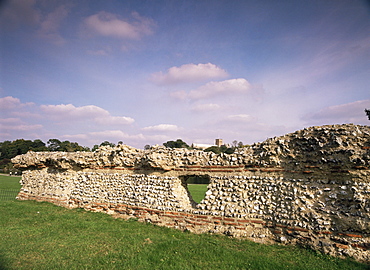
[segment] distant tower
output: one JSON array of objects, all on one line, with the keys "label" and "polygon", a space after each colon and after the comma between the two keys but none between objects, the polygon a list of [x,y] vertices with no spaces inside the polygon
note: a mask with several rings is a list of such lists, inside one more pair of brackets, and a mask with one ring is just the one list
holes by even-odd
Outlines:
[{"label": "distant tower", "polygon": [[223,140],[221,139],[216,139],[215,141],[215,145],[219,147],[221,147],[223,144]]}]

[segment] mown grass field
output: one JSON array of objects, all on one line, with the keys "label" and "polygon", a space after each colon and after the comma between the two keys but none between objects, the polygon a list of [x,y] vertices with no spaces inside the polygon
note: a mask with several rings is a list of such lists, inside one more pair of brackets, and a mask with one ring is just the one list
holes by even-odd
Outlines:
[{"label": "mown grass field", "polygon": [[[313,251],[297,247],[273,245],[262,245],[247,241],[209,234],[197,235],[130,220],[115,219],[107,214],[87,212],[81,209],[67,209],[55,206],[49,203],[40,203],[32,201],[22,201],[10,200],[0,202],[0,269],[178,269],[326,269],[370,269],[365,265],[349,260],[344,260],[322,255]],[[4,176],[0,176],[0,190],[3,186]],[[11,181],[18,179],[5,179]]]},{"label": "mown grass field", "polygon": [[0,201],[14,200],[16,197],[19,191],[21,186],[19,182],[19,181],[22,178],[13,176],[11,177],[7,175],[1,174],[0,175]]},{"label": "mown grass field", "polygon": [[204,199],[208,184],[189,184],[187,185],[189,192],[190,192],[192,197],[195,202],[200,203],[201,200]]},{"label": "mown grass field", "polygon": [[21,178],[22,177],[3,175],[5,174],[0,174],[0,189],[18,189],[18,191],[21,187],[20,183],[19,182]]}]

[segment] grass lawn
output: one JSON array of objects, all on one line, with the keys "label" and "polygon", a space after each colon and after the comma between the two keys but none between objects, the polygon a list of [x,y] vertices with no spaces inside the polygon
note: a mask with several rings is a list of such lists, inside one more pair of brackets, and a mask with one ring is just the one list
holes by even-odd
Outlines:
[{"label": "grass lawn", "polygon": [[0,269],[123,269],[301,269],[341,269],[369,269],[369,266],[349,260],[343,260],[323,255],[310,250],[291,246],[265,245],[254,243],[249,241],[208,234],[197,235],[176,230],[130,220],[115,219],[107,214],[87,212],[81,209],[67,209],[44,202],[10,200],[12,201],[0,201]]},{"label": "grass lawn", "polygon": [[21,186],[19,183],[19,179],[20,181],[21,177],[10,176],[2,174],[0,176],[0,201],[3,201],[14,200],[19,192]]},{"label": "grass lawn", "polygon": [[19,182],[21,178],[20,176],[11,176],[3,174],[0,174],[0,189],[18,189],[18,191],[21,187],[21,186]]},{"label": "grass lawn", "polygon": [[189,191],[192,196],[192,197],[195,202],[200,203],[200,201],[204,199],[208,184],[188,184],[187,186]]},{"label": "grass lawn", "polygon": [[127,221],[114,218],[106,214],[89,212],[79,209],[70,210],[47,203],[39,203],[32,201],[8,201],[0,203],[0,262],[0,269],[326,269],[368,269],[367,266],[348,260],[342,260],[322,255],[309,250],[296,247],[274,245],[268,246],[221,236],[204,234],[198,235],[138,222],[134,220]]}]

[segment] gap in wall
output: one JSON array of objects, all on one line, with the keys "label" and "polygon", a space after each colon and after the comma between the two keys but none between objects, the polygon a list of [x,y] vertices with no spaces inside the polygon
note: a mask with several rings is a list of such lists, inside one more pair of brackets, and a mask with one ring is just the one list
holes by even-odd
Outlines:
[{"label": "gap in wall", "polygon": [[210,182],[210,176],[208,175],[185,175],[180,177],[182,181],[188,192],[189,198],[197,204],[201,202],[205,197],[205,194],[208,189],[208,186]]}]

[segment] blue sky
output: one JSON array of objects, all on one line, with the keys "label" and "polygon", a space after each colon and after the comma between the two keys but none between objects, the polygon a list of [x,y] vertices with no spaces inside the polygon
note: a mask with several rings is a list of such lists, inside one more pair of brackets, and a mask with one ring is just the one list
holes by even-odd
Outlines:
[{"label": "blue sky", "polygon": [[370,5],[368,1],[347,0],[275,1],[264,0],[256,1],[208,1],[129,1],[109,0],[103,1],[83,0],[79,1],[57,0],[11,0],[0,4],[0,34],[1,38],[0,79],[0,141],[22,138],[47,140],[51,138],[73,141],[89,147],[106,140],[116,143],[120,141],[138,148],[180,138],[189,143],[214,143],[214,138],[221,138],[227,143],[237,140],[249,144],[311,126],[350,123],[366,125],[370,123],[363,110],[370,107]]}]

